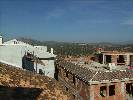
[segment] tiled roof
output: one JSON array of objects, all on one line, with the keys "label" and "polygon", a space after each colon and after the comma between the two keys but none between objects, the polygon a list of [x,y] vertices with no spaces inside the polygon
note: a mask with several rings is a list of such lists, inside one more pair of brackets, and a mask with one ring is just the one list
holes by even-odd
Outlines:
[{"label": "tiled roof", "polygon": [[68,71],[69,72],[73,74],[77,77],[81,79],[86,82],[90,82],[95,81],[101,82],[105,80],[112,81],[116,80],[120,80],[120,81],[126,78],[128,79],[129,77],[129,79],[133,78],[133,71],[129,70],[125,70],[121,71],[122,70],[112,71],[99,71],[98,69],[98,71],[84,67],[82,67],[78,65],[71,62],[67,62],[67,61],[62,60],[60,61],[56,61],[56,64],[61,67],[62,67]]},{"label": "tiled roof", "polygon": [[75,65],[74,63],[63,61],[59,62],[58,61],[59,66],[61,66],[62,67],[76,76],[86,81],[87,80],[89,80],[95,75],[96,71],[90,70],[86,68],[83,68],[78,65]]},{"label": "tiled roof", "polygon": [[111,81],[116,80],[122,80],[126,78],[130,78],[129,79],[133,78],[133,71],[123,70],[125,71],[114,71],[106,72],[102,71],[97,73],[95,76],[96,77],[93,77],[92,81],[98,81],[107,80]]},{"label": "tiled roof", "polygon": [[[55,79],[47,77],[47,76],[40,75],[30,71],[21,69],[14,66],[13,66],[6,64],[0,62],[0,84],[1,86],[14,87],[20,87],[32,89],[33,88],[42,89],[42,91],[41,93],[38,97],[39,100],[64,100],[62,99],[68,100],[72,100],[70,94],[66,92],[65,91],[63,88],[62,84],[58,83]],[[29,99],[25,99],[27,100],[31,100],[31,98]],[[32,100],[35,100],[33,97]],[[6,100],[8,99],[3,99]],[[32,95],[31,93],[30,95]],[[12,100],[14,100],[13,98]],[[13,97],[14,99],[14,96]]]}]

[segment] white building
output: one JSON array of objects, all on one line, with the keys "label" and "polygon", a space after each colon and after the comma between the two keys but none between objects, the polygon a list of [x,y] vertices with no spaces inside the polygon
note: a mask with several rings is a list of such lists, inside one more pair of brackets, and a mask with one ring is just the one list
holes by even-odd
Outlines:
[{"label": "white building", "polygon": [[[51,53],[47,52],[47,46],[33,46],[23,42],[19,41],[15,39],[8,41],[3,43],[2,38],[2,36],[0,36],[0,62],[7,63],[7,64],[15,66],[21,68],[28,69],[34,71],[38,73],[41,72],[42,74],[42,72],[47,76],[55,78],[54,77],[55,68],[54,65],[54,58],[57,56],[53,54],[53,48],[51,49]],[[32,59],[28,58],[28,54],[32,55],[33,56],[34,56]],[[38,59],[37,60],[33,59],[34,58]]]}]

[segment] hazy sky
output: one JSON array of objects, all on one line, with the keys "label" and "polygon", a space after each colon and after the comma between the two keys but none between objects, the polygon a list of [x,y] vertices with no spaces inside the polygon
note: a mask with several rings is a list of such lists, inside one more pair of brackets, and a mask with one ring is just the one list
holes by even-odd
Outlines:
[{"label": "hazy sky", "polygon": [[8,37],[12,36],[19,37],[26,37],[33,38],[39,40],[46,40],[67,41],[97,42],[102,41],[116,41],[114,42],[133,40],[133,0],[0,0],[0,32],[4,33],[4,35]]}]

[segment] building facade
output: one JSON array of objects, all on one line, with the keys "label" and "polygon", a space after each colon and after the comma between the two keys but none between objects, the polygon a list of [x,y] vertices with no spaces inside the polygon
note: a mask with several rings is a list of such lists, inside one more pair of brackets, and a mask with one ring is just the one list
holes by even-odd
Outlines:
[{"label": "building facade", "polygon": [[133,53],[129,52],[125,52],[111,51],[102,51],[97,54],[97,59],[99,63],[105,64],[114,63],[116,65],[122,65],[133,66]]},{"label": "building facade", "polygon": [[55,68],[54,65],[54,60],[56,56],[56,55],[53,54],[53,49],[51,49],[51,52],[47,52],[47,47],[45,46],[33,46],[23,42],[19,41],[15,39],[8,41],[3,43],[2,38],[2,36],[0,36],[1,43],[0,44],[0,62],[7,63],[7,64],[15,66],[21,68],[26,69],[32,71],[34,71],[38,73],[44,74],[50,77],[54,77]]},{"label": "building facade", "polygon": [[133,73],[131,70],[115,71],[98,71],[89,69],[85,67],[80,66],[71,62],[68,62],[63,60],[60,60],[56,61],[56,71],[55,78],[59,81],[64,85],[64,89],[72,94],[74,99],[77,100],[127,100],[125,99],[132,100],[133,98],[132,99],[133,92]]}]

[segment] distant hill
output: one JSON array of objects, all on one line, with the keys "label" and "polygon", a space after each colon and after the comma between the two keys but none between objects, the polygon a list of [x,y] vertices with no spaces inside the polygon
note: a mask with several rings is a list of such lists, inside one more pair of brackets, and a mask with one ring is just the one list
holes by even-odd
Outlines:
[{"label": "distant hill", "polygon": [[131,41],[120,42],[119,44],[130,45],[132,45],[133,44],[133,40],[129,40]]},{"label": "distant hill", "polygon": [[124,51],[122,50],[133,52],[133,45],[132,41],[128,42],[120,43],[113,43],[107,42],[91,43],[74,43],[66,42],[50,41],[40,41],[32,39],[26,38],[19,38],[18,40],[28,43],[32,45],[39,45],[46,46],[48,47],[48,51],[50,51],[50,48],[54,48],[54,53],[58,55],[72,55],[76,56],[87,55],[93,54],[95,52],[96,48],[104,48],[106,50],[113,50]]}]

